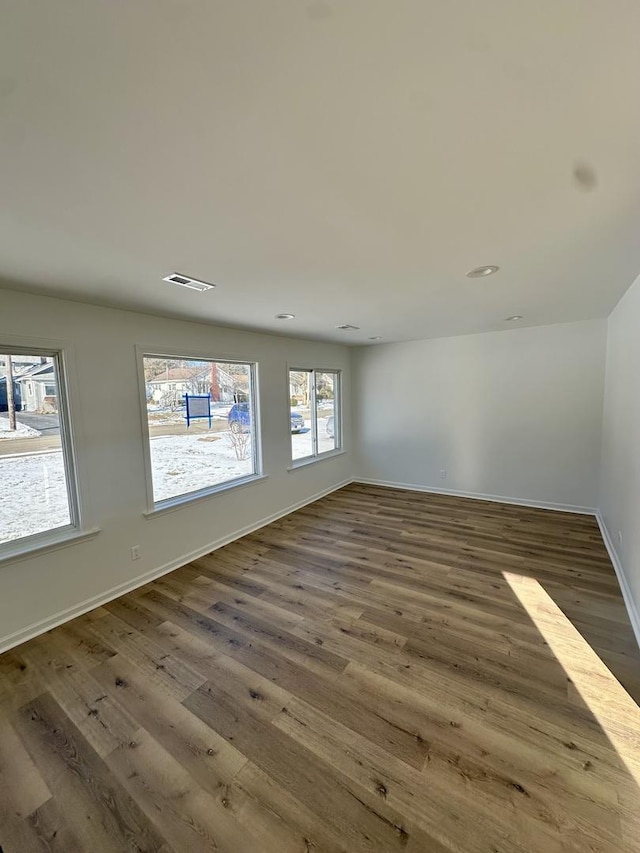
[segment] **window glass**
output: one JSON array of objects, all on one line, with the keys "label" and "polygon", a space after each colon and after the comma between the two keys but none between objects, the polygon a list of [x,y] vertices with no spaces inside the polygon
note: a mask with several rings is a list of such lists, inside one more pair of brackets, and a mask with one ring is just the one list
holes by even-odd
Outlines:
[{"label": "window glass", "polygon": [[254,414],[254,364],[248,363],[148,355],[143,358],[153,496],[155,504],[181,497],[246,478],[257,473],[255,445],[256,426]]},{"label": "window glass", "polygon": [[312,386],[312,371],[292,370],[290,374],[290,425],[293,460],[304,458],[314,454],[311,408]]},{"label": "window glass", "polygon": [[337,374],[333,372],[316,372],[315,376],[316,384],[316,412],[318,443],[318,454],[338,448],[338,431],[336,427],[337,420],[336,399]]},{"label": "window glass", "polygon": [[0,495],[0,553],[3,545],[76,525],[77,507],[68,437],[66,402],[62,381],[60,356],[56,353],[14,351],[10,353],[0,353]]},{"label": "window glass", "polygon": [[291,444],[293,461],[316,457],[339,448],[340,444],[339,391],[339,372],[310,369],[290,369],[289,374],[289,389],[291,409]]}]

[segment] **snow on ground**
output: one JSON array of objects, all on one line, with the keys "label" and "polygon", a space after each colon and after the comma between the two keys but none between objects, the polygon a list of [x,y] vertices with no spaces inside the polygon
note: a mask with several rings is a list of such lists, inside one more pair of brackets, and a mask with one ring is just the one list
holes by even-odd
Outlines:
[{"label": "snow on ground", "polygon": [[[6,458],[0,457],[0,481],[3,485],[0,495],[0,542],[9,541],[70,523],[62,452],[39,454],[27,454]],[[229,432],[215,435],[164,436],[150,439],[153,468],[154,497],[156,501],[165,500],[250,474],[253,469],[250,444],[248,449],[249,459],[237,460]]]},{"label": "snow on ground", "polygon": [[156,502],[179,496],[251,474],[253,470],[250,442],[247,450],[249,459],[238,460],[231,442],[231,436],[229,432],[205,436],[185,435],[164,436],[152,438],[150,442],[152,462],[154,497]]},{"label": "snow on ground", "polygon": [[[312,437],[310,427],[310,420],[305,420],[305,432],[291,434],[292,454],[293,461],[312,455]],[[335,448],[334,438],[327,435],[326,427],[328,418],[318,417],[318,452],[322,453],[336,449]]]},{"label": "snow on ground", "polygon": [[183,413],[177,411],[163,410],[159,410],[153,411],[148,408],[148,422],[150,426],[171,425],[179,424],[183,425],[186,423],[185,418]]},{"label": "snow on ground", "polygon": [[[65,525],[70,523],[62,451],[57,452],[26,454],[10,457],[0,457],[0,482],[3,487],[0,491],[0,542],[10,541]],[[154,495],[156,501],[166,500],[251,474],[253,470],[250,441],[247,448],[248,459],[237,460],[230,432],[220,433],[152,437],[150,443],[152,460]],[[299,459],[311,453],[311,431],[291,435],[293,459]],[[326,435],[326,419],[318,418],[319,452],[334,449],[334,440]]]},{"label": "snow on ground", "polygon": [[8,457],[0,457],[0,482],[2,486],[0,493],[0,542],[9,541],[62,526],[70,523],[63,462],[61,452],[55,452]]},{"label": "snow on ground", "polygon": [[[155,426],[168,425],[186,425],[186,408],[183,406],[177,409],[173,410],[149,404],[147,407],[148,419],[149,424]],[[232,404],[211,403],[211,414],[212,420],[222,420],[227,421]],[[194,423],[206,423],[206,419],[196,419]]]},{"label": "snow on ground", "polygon": [[13,431],[9,429],[9,419],[4,417],[0,417],[0,440],[20,439],[39,436],[40,432],[24,424],[17,423],[17,429]]}]

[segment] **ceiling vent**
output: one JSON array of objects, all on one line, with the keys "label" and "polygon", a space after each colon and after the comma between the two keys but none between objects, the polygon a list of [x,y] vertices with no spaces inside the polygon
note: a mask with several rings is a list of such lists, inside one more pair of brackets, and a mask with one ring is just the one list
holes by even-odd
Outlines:
[{"label": "ceiling vent", "polygon": [[163,281],[171,283],[190,289],[202,292],[215,288],[215,285],[191,278],[181,274],[173,273],[164,277]]},{"label": "ceiling vent", "polygon": [[337,329],[342,330],[359,330],[360,327],[354,325],[348,324],[343,324],[336,326]]}]

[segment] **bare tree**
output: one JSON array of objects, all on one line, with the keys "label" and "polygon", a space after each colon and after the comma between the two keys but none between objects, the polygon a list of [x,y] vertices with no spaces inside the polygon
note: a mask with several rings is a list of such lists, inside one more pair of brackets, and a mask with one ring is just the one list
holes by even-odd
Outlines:
[{"label": "bare tree", "polygon": [[13,369],[11,355],[5,355],[6,375],[7,406],[9,425],[9,429],[14,431],[17,429],[16,418],[14,392],[14,384]]},{"label": "bare tree", "polygon": [[251,433],[249,430],[245,431],[241,430],[237,431],[231,430],[229,433],[229,440],[235,452],[236,458],[240,461],[247,459],[249,455],[251,443]]}]

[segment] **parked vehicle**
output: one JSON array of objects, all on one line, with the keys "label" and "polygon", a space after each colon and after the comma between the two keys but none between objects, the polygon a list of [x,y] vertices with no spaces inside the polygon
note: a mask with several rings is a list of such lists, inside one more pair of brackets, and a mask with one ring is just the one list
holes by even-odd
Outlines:
[{"label": "parked vehicle", "polygon": [[329,438],[334,438],[335,432],[335,418],[333,414],[327,418],[326,429],[326,433]]},{"label": "parked vehicle", "polygon": [[[235,403],[230,410],[228,416],[228,421],[231,431],[236,433],[248,431],[251,425],[251,411],[249,402]],[[291,433],[298,433],[304,429],[305,424],[303,416],[292,411],[290,417]]]},{"label": "parked vehicle", "polygon": [[[0,377],[0,412],[8,412],[7,381],[6,377]],[[21,412],[23,408],[20,383],[14,380],[14,394],[13,394],[15,409],[16,412]]]},{"label": "parked vehicle", "polygon": [[302,431],[305,426],[305,422],[303,416],[298,413],[291,411],[290,415],[291,427],[291,433],[298,433]]}]

